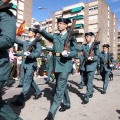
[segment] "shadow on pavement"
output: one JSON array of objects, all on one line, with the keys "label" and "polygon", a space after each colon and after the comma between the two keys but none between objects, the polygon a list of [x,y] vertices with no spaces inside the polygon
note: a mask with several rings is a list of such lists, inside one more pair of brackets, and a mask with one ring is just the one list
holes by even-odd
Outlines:
[{"label": "shadow on pavement", "polygon": [[76,82],[72,80],[68,80],[68,82],[77,86],[78,88],[79,86],[80,85]]},{"label": "shadow on pavement", "polygon": [[98,81],[102,81],[102,79],[95,77],[93,78],[96,79]]},{"label": "shadow on pavement", "polygon": [[[25,107],[25,103],[21,106],[17,106],[12,104],[11,102],[14,102],[17,98],[19,94],[18,95],[14,95],[13,98],[6,99],[4,100],[8,102],[8,103],[15,112],[16,113],[19,115],[20,115],[22,109]],[[31,87],[25,98],[25,102],[26,102],[30,99],[33,94],[34,96],[34,91]]]},{"label": "shadow on pavement", "polygon": [[120,114],[120,110],[116,110],[116,112]]},{"label": "shadow on pavement", "polygon": [[[120,114],[120,110],[116,110],[117,113]],[[118,118],[120,119],[120,115]]]},{"label": "shadow on pavement", "polygon": [[11,104],[11,102],[15,101],[18,95],[14,95],[16,96],[13,96],[13,98],[5,99],[5,101],[7,101],[10,106],[15,113],[19,115],[20,115],[21,111],[21,108],[22,110],[25,106],[25,104],[22,106],[16,106]]},{"label": "shadow on pavement", "polygon": [[[46,88],[43,90],[41,91],[45,94],[42,95],[47,98],[48,101],[49,99],[50,103],[51,104],[52,104],[54,96],[55,88],[55,84],[54,83],[50,83],[48,84],[50,88]],[[52,87],[52,91],[51,89]]]},{"label": "shadow on pavement", "polygon": [[101,88],[102,89],[101,87],[96,87],[94,84],[93,86],[94,88],[100,92],[102,92]]},{"label": "shadow on pavement", "polygon": [[[85,94],[79,93],[81,92],[70,84],[69,86],[68,84],[68,90],[73,93],[75,93],[82,101],[84,97],[82,96]],[[73,84],[74,84],[74,83],[73,82]]]}]

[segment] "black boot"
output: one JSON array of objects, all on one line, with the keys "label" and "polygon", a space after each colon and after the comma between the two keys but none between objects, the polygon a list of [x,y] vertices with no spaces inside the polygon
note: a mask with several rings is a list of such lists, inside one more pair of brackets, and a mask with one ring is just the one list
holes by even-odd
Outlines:
[{"label": "black boot", "polygon": [[48,113],[47,117],[43,120],[54,120],[52,113]]}]

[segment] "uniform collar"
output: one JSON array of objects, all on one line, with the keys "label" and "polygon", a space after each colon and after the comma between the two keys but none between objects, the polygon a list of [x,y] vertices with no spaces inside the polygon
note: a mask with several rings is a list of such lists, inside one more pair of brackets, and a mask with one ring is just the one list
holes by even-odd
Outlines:
[{"label": "uniform collar", "polygon": [[30,42],[34,41],[35,38],[31,38],[33,39],[30,39]]},{"label": "uniform collar", "polygon": [[92,46],[91,45],[92,43],[90,43],[86,45]]},{"label": "uniform collar", "polygon": [[66,31],[59,34],[63,35],[62,36],[66,34],[68,32]]}]

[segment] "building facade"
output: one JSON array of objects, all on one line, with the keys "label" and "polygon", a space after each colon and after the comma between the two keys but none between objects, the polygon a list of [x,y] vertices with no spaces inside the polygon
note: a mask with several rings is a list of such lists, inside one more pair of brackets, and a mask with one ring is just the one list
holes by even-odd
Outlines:
[{"label": "building facade", "polygon": [[[31,22],[32,16],[32,0],[14,0],[10,1],[14,4],[14,8],[17,8],[15,10],[11,10],[16,17],[16,26],[19,27],[22,22],[25,21],[25,31],[27,31],[30,26],[31,28],[31,24],[32,20]],[[17,36],[17,38],[19,38],[21,40],[29,39],[28,38],[26,33],[22,34],[21,36]],[[16,44],[14,44],[16,50],[19,50],[19,46]]]},{"label": "building facade", "polygon": [[[118,33],[118,20],[114,13],[112,13],[108,5],[105,1],[106,0],[94,0],[94,1],[83,3],[78,3],[70,6],[64,7],[64,8],[53,13],[53,16],[51,21],[52,23],[52,28],[51,26],[52,32],[50,33],[58,32],[57,29],[57,22],[56,17],[61,17],[68,18],[72,20],[72,19],[76,18],[76,22],[75,26],[74,33],[76,37],[78,45],[82,45],[84,42],[85,44],[84,33],[89,32],[93,32],[96,36],[96,34],[101,27],[100,34],[98,39],[100,42],[100,50],[102,50],[102,46],[105,42],[109,44],[110,44],[110,53],[111,51],[114,55],[114,59],[117,59],[117,55]],[[39,22],[42,24],[44,22],[45,22],[44,26],[48,26],[48,22],[47,24],[44,20],[43,22]],[[69,24],[68,26],[69,28],[71,24]]]},{"label": "building facade", "polygon": [[[25,28],[28,29],[28,27],[31,27],[32,11],[32,0],[12,0],[12,2],[15,6],[16,4],[17,9],[16,10],[12,10],[14,14],[16,17],[16,21],[17,27],[19,27],[21,23],[25,20]],[[25,7],[26,6],[28,7]]]}]

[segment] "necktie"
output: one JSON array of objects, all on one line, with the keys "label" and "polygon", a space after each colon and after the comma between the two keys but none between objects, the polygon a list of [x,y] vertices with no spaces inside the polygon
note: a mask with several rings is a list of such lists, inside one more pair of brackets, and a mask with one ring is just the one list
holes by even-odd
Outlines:
[{"label": "necktie", "polygon": [[60,39],[62,36],[62,34],[60,34]]}]

